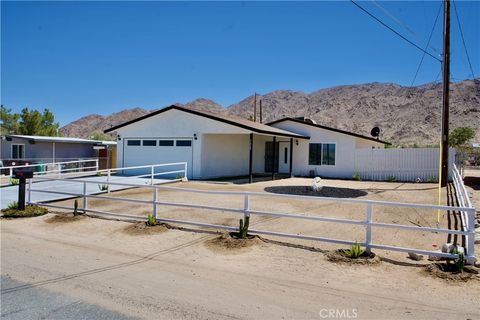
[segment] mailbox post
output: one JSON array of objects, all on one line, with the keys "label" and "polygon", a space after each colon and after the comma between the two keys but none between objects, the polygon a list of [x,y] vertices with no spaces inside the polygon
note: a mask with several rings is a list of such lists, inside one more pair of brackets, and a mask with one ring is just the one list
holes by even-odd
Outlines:
[{"label": "mailbox post", "polygon": [[14,178],[19,180],[18,191],[18,210],[25,210],[25,195],[26,183],[26,179],[30,179],[33,178],[33,172],[34,172],[33,168],[20,168],[18,169],[14,169],[13,172],[13,176]]}]

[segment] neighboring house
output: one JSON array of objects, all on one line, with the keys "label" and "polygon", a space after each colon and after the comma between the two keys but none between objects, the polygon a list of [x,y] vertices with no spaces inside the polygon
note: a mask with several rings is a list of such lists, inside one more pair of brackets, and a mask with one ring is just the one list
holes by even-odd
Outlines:
[{"label": "neighboring house", "polygon": [[354,169],[352,158],[353,152],[356,148],[383,148],[385,143],[372,138],[321,126],[296,119],[283,119],[267,125],[254,122],[244,119],[198,111],[178,106],[171,106],[108,129],[104,132],[117,131],[118,149],[117,167],[177,162],[188,162],[188,178],[199,179],[233,176],[250,175],[260,173],[271,173],[274,166],[275,172],[292,175],[310,175],[312,170],[314,174],[332,177],[351,177]]},{"label": "neighboring house", "polygon": [[[17,165],[25,163],[47,163],[106,157],[111,159],[115,157],[116,141],[100,141],[84,139],[65,137],[31,136],[25,135],[7,135],[1,137],[0,159],[5,167],[14,163]],[[104,161],[106,166],[108,161]]]}]

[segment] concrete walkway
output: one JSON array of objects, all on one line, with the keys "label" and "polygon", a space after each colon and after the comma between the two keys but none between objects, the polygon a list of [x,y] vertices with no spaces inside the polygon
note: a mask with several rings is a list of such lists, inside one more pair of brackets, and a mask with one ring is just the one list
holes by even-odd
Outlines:
[{"label": "concrete walkway", "polygon": [[[48,181],[34,180],[32,186],[32,190],[37,190],[56,191],[80,194],[83,194],[83,183],[74,180],[85,180],[94,182],[92,183],[87,183],[87,194],[96,194],[100,192],[99,185],[106,182],[107,178],[106,176],[83,177],[67,179],[60,181]],[[10,203],[18,200],[18,186],[10,186],[1,188],[0,187],[1,209],[7,208]],[[37,202],[66,199],[72,197],[72,196],[48,193],[44,193],[36,191],[31,191],[31,201]],[[114,182],[139,185],[150,185],[150,179],[144,178],[137,178],[125,176],[110,176],[110,182]],[[125,189],[130,187],[115,185],[110,185],[110,190],[113,191]],[[173,180],[163,179],[154,179],[153,184],[161,184],[170,182]],[[26,196],[28,200],[28,191]]]}]

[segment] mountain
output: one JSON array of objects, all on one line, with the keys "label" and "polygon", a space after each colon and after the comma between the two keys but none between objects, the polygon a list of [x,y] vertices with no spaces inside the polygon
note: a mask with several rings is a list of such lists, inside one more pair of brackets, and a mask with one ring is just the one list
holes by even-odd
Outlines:
[{"label": "mountain", "polygon": [[[405,87],[389,83],[370,83],[366,84],[341,86],[318,90],[308,94],[298,91],[278,90],[256,97],[262,101],[264,123],[288,116],[305,116],[313,119],[320,124],[369,136],[371,128],[378,125],[381,129],[381,139],[390,141],[396,144],[415,144],[423,145],[439,143],[441,128],[442,86],[434,83],[413,87]],[[476,141],[480,141],[480,79],[451,83],[450,108],[450,127],[471,126],[477,131]],[[85,137],[95,129],[104,129],[143,115],[149,112],[141,107],[122,111],[105,117],[98,115],[89,115],[69,124],[61,129],[62,133],[67,136]],[[197,99],[182,106],[198,110],[227,114],[248,118],[253,114],[253,105],[254,97],[253,95],[225,108],[209,99]]]}]

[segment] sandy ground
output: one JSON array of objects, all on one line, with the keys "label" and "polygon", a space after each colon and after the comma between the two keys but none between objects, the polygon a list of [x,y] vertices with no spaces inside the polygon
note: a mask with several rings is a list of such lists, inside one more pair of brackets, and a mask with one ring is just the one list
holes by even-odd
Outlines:
[{"label": "sandy ground", "polygon": [[172,229],[146,235],[133,235],[125,230],[131,229],[131,223],[89,218],[53,222],[50,214],[42,217],[1,221],[1,275],[28,285],[2,288],[3,301],[16,301],[11,296],[25,296],[25,291],[39,288],[70,297],[64,300],[85,304],[94,304],[104,309],[127,316],[146,319],[323,319],[330,309],[363,319],[480,319],[480,281],[450,282],[426,274],[418,264],[383,261],[374,265],[348,265],[329,262],[324,253],[284,243],[262,242],[235,253],[213,250],[205,244],[216,235],[205,232]]},{"label": "sandy ground", "polygon": [[[322,180],[326,188],[349,188],[351,193],[358,199],[365,199],[430,204],[437,204],[437,189],[436,184],[369,182],[361,182],[338,180]],[[358,220],[366,220],[366,204],[350,204],[316,200],[312,197],[306,200],[253,196],[250,200],[250,208],[254,210],[303,214],[307,215]],[[251,216],[251,228],[265,230],[324,237],[361,242],[365,241],[365,228],[361,226],[262,216]],[[435,250],[447,241],[447,235],[442,233],[438,234],[427,232],[404,231],[384,228],[373,228],[373,243],[408,247],[426,250]],[[379,222],[435,227],[437,223],[437,210],[377,206],[373,207],[373,220]],[[159,217],[217,224],[237,227],[242,214],[219,211],[172,207],[159,205],[157,208]],[[198,182],[177,183],[169,185],[187,189],[199,189],[223,191],[247,191],[264,192],[265,188],[288,187],[298,187],[305,188],[310,185],[312,179],[295,178],[272,181],[260,182],[249,185],[225,184]],[[243,195],[211,195],[188,192],[170,191],[158,191],[158,201],[220,206],[226,208],[243,208]],[[152,206],[118,201],[90,199],[88,208],[104,211],[134,215],[145,216],[153,212]],[[110,196],[152,200],[152,191],[148,189],[134,189],[110,193]],[[294,239],[287,239],[292,243],[313,246],[319,246],[324,249],[341,248],[337,245]],[[381,253],[386,257],[407,261],[405,253],[385,252]],[[440,226],[447,228],[447,212],[440,212]],[[73,199],[61,202],[62,205],[72,206]],[[442,191],[442,204],[446,204],[446,190]],[[285,241],[285,237],[272,239]]]}]

